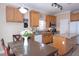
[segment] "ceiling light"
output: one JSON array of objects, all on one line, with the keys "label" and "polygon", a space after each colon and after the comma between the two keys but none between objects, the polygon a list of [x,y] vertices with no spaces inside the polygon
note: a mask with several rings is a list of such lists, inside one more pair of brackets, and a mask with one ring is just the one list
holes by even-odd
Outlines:
[{"label": "ceiling light", "polygon": [[28,9],[23,7],[19,7],[21,8],[18,8],[21,13],[24,14],[28,11]]},{"label": "ceiling light", "polygon": [[55,8],[59,8],[58,7],[56,3],[54,4]]},{"label": "ceiling light", "polygon": [[52,6],[56,7],[54,8],[59,8],[61,10],[64,8],[60,5],[56,3],[52,3]]}]

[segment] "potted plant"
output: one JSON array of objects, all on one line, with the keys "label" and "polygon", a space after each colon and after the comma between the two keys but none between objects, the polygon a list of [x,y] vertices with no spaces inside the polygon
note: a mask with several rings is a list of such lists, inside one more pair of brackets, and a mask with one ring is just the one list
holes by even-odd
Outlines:
[{"label": "potted plant", "polygon": [[21,34],[24,39],[24,46],[27,46],[28,44],[28,37],[30,37],[32,33],[32,31],[30,30],[25,30],[21,32]]}]

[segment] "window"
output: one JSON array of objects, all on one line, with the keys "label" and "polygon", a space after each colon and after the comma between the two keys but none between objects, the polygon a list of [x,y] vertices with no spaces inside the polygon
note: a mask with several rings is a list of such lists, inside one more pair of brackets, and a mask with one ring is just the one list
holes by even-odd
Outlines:
[{"label": "window", "polygon": [[39,23],[39,28],[38,26],[39,31],[41,31],[45,30],[46,25],[44,20],[40,20]]}]

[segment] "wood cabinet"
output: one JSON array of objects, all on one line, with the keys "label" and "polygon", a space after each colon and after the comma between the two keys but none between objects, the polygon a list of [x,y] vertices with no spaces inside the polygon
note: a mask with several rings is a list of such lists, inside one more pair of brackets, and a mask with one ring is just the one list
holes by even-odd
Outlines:
[{"label": "wood cabinet", "polygon": [[47,14],[46,19],[46,27],[49,28],[50,26],[50,22],[52,24],[56,24],[56,16],[48,16]]},{"label": "wood cabinet", "polygon": [[9,22],[23,22],[23,16],[22,15],[17,8],[10,6],[6,6],[6,21]]},{"label": "wood cabinet", "polygon": [[10,22],[8,21],[14,21],[14,12],[15,8],[11,7],[8,7],[7,5],[6,10],[6,21]]},{"label": "wood cabinet", "polygon": [[70,16],[70,20],[73,21],[79,21],[79,13],[71,13]]},{"label": "wood cabinet", "polygon": [[21,13],[20,13],[18,9],[15,8],[15,14],[14,19],[15,17],[16,22],[23,22],[23,17]]},{"label": "wood cabinet", "polygon": [[72,45],[71,40],[66,38],[59,35],[55,35],[53,38],[53,46],[58,49],[59,56],[60,55],[64,55],[69,52],[72,48]]},{"label": "wood cabinet", "polygon": [[40,17],[39,19],[40,16],[38,12],[34,11],[30,11],[30,26],[33,27],[38,27],[39,25],[39,21]]},{"label": "wood cabinet", "polygon": [[49,28],[50,24],[50,19],[49,21],[50,17],[48,16],[46,16],[46,27]]},{"label": "wood cabinet", "polygon": [[42,32],[42,40],[44,44],[52,43],[53,41],[53,37],[52,33],[48,32]]},{"label": "wood cabinet", "polygon": [[34,40],[34,36],[35,36],[33,32],[30,37],[31,40]]}]

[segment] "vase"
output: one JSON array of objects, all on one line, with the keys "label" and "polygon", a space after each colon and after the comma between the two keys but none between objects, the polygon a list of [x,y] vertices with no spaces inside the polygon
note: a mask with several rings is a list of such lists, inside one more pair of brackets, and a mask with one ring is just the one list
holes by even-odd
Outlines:
[{"label": "vase", "polygon": [[28,37],[24,37],[24,46],[28,46]]},{"label": "vase", "polygon": [[28,44],[28,37],[24,37],[24,54],[27,54],[27,50]]}]

